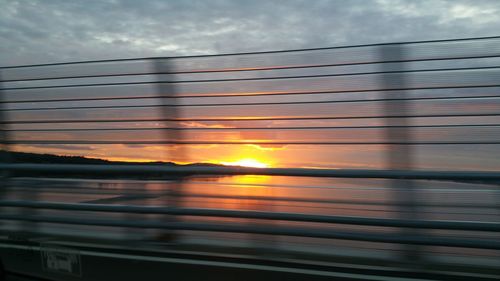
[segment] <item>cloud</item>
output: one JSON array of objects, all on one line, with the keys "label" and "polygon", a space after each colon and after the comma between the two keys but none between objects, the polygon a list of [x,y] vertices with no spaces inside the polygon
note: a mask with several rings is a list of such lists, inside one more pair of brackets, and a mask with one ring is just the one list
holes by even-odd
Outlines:
[{"label": "cloud", "polygon": [[42,145],[15,145],[12,149],[19,151],[27,151],[32,149],[33,148],[37,151],[39,151],[39,149],[45,150],[46,149],[52,149],[64,151],[87,151],[85,152],[96,150],[96,148],[91,146],[85,145],[78,145],[58,144],[46,144]]},{"label": "cloud", "polygon": [[0,65],[8,65],[73,60],[146,56],[197,54],[329,46],[387,41],[400,41],[457,37],[496,35],[500,27],[500,21],[497,16],[500,6],[499,1],[431,1],[427,0],[417,1],[386,0],[370,1],[309,1],[305,0],[275,1],[162,1],[158,0],[144,1],[93,1],[65,1],[61,0],[41,1],[14,1],[0,0],[0,35],[3,39],[0,48]]},{"label": "cloud", "polygon": [[286,147],[286,145],[281,145],[263,144],[259,144],[261,145],[255,144],[245,144],[245,145],[261,150],[265,151],[269,151],[284,150]]},{"label": "cloud", "polygon": [[190,128],[232,128],[229,126],[227,126],[223,124],[207,124],[200,122],[195,122],[189,121],[191,122],[182,122],[178,123],[183,127]]}]

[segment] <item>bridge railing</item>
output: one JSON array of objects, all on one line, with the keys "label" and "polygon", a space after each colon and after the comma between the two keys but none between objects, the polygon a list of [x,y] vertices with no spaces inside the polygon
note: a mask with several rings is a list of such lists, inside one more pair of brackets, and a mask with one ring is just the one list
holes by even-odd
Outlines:
[{"label": "bridge railing", "polygon": [[[104,60],[0,67],[0,114],[3,182],[0,218],[8,229],[37,233],[63,226],[92,226],[91,231],[98,233],[101,227],[169,230],[161,233],[175,233],[176,239],[198,231],[203,239],[215,238],[202,233],[237,233],[272,236],[278,239],[285,236],[373,242],[395,245],[409,259],[420,260],[422,255],[430,256],[427,247],[471,248],[483,251],[478,254],[493,259],[500,248],[498,215],[500,126],[500,37],[488,37],[280,51],[181,57],[168,57]],[[76,155],[130,161],[169,161],[179,163],[199,163],[194,165],[154,164],[74,164],[78,159],[65,163],[31,163],[18,152]],[[276,166],[301,168],[258,168],[200,165],[203,161],[233,157],[241,153],[266,158]],[[288,177],[287,184],[217,181],[211,184],[195,181],[200,174],[207,177],[245,175]],[[107,183],[85,182],[90,177],[122,179],[124,174],[134,188],[103,188]],[[320,192],[313,186],[318,178],[333,179],[373,179],[369,184],[377,192],[359,188],[368,182],[324,182]],[[117,205],[100,198],[88,204],[83,198],[83,194],[118,195]],[[245,187],[259,186],[280,192],[240,194],[237,185]],[[74,176],[83,178],[78,183],[67,181],[64,190],[45,176],[63,178]],[[146,184],[133,182],[152,178],[164,183],[159,190],[147,190]],[[374,195],[375,199],[344,198],[342,192]],[[70,203],[51,194],[73,195]],[[19,223],[20,227],[9,228],[8,222]],[[336,185],[352,187],[335,191]],[[234,189],[214,190],[225,185]],[[371,212],[367,206],[382,207]],[[467,252],[465,256],[475,256],[477,252]],[[234,208],[223,207],[225,202]]]}]

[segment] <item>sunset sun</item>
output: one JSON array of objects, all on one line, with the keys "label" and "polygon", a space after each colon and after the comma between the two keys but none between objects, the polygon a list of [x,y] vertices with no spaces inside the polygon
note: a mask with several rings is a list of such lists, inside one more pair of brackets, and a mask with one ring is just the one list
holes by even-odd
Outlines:
[{"label": "sunset sun", "polygon": [[259,161],[255,159],[250,158],[247,158],[239,160],[232,162],[220,162],[225,165],[238,166],[248,167],[257,168],[264,168],[269,167],[269,164]]}]

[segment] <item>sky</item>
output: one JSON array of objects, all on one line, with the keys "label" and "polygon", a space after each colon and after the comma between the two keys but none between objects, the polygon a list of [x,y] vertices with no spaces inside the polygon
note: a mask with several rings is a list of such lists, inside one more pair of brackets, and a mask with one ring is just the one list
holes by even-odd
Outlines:
[{"label": "sky", "polygon": [[[353,0],[323,1],[101,1],[14,1],[0,0],[0,66],[106,59],[160,56],[179,56],[326,47],[376,43],[495,36],[500,35],[500,1]],[[259,145],[254,143],[241,145],[218,145],[70,144],[17,145],[12,148],[21,151],[42,152],[129,161],[174,161],[182,163],[206,162],[255,166],[332,168],[384,168],[387,164],[387,147],[379,145],[331,146],[289,145],[275,144]],[[334,103],[310,105],[264,106],[232,106],[220,107],[192,106],[200,103],[293,102],[355,99],[370,100],[385,94],[352,91],[376,88],[383,80],[390,88],[393,80],[380,76],[359,76],[310,79],[246,81],[214,83],[179,83],[174,90],[178,95],[200,94],[269,93],[299,91],[350,90],[348,94],[319,94],[311,95],[209,98],[182,98],[179,102],[185,106],[176,114],[186,118],[227,117],[257,117],[324,116],[334,114],[338,116],[380,115],[384,105],[372,103]],[[201,129],[167,134],[163,131],[144,129],[171,126],[160,122],[134,122],[107,124],[20,124],[9,129],[29,130],[12,133],[13,139],[26,140],[62,139],[70,141],[86,139],[115,140],[147,140],[152,141],[176,138],[191,141],[244,141],[248,142],[325,141],[382,141],[388,134],[383,130],[249,130],[208,131],[213,128],[320,126],[363,126],[386,125],[381,119],[331,121],[321,120],[304,122],[280,121],[181,122],[182,127]],[[361,48],[286,55],[233,56],[222,58],[188,58],[173,60],[168,66],[175,70],[312,64],[316,63],[372,60],[380,55],[379,50]],[[119,110],[38,110],[43,107],[73,106],[158,105],[159,99],[142,100],[12,103],[7,106],[11,109],[39,108],[35,110],[10,111],[7,117],[12,120],[123,118],[160,118],[173,113],[145,107]],[[496,152],[499,146],[430,146],[411,148],[417,168],[434,169],[480,169],[495,170],[500,165]],[[173,89],[147,85],[122,87],[41,89],[24,91],[4,91],[7,100],[85,97],[150,96]],[[231,78],[263,78],[278,75],[300,75],[335,74],[398,69],[396,65],[363,65],[345,67],[249,72],[176,75],[173,79],[184,80]],[[416,114],[495,112],[500,104],[498,98],[467,100],[418,101],[411,105]],[[495,127],[466,129],[421,129],[413,131],[415,140],[436,141],[498,140],[500,134]],[[427,84],[495,84],[498,79],[498,69],[450,76],[445,73],[415,74],[406,83],[412,87]],[[415,97],[458,95],[496,95],[497,88],[484,89],[413,91],[408,94]],[[467,66],[473,64],[495,66],[500,62],[498,58],[471,61],[410,63],[405,66],[409,69]],[[499,124],[499,118],[417,119],[411,121],[418,125],[455,124]],[[97,79],[81,79],[77,81],[5,82],[3,87],[56,85],[60,83],[103,82]],[[109,67],[114,71],[125,71],[157,69],[158,65],[143,60]],[[498,51],[498,40],[450,50],[471,52]],[[101,131],[43,132],[34,130],[105,128],[132,128],[137,131]],[[138,82],[159,80],[161,76],[113,78],[104,82]],[[41,71],[63,74],[91,71],[83,68],[78,69],[61,67]],[[408,50],[408,55],[418,56],[424,53],[417,48]],[[15,72],[3,71],[3,79],[16,76]],[[391,112],[395,115],[400,109],[400,104],[394,103]]]},{"label": "sky", "polygon": [[402,41],[488,36],[498,35],[500,28],[500,2],[496,0],[326,0],[239,1],[201,0],[143,0],[88,0],[84,1],[62,0],[0,0],[0,66],[94,59],[207,54],[319,47]]}]

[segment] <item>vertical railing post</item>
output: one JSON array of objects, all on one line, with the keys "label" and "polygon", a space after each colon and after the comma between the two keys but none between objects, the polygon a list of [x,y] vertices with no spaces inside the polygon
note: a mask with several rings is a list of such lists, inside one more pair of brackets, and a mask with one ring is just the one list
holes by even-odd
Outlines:
[{"label": "vertical railing post", "polygon": [[[0,162],[7,164],[13,162],[11,151],[13,142],[9,132],[8,117],[6,113],[7,105],[6,107],[7,101],[5,98],[5,92],[3,89],[3,74],[0,69],[0,142],[2,155],[0,155]],[[25,221],[18,222],[19,229],[15,229],[19,231],[18,235],[23,236],[36,234],[40,223]],[[8,195],[9,187],[11,183],[11,173],[7,171],[1,171],[0,178],[1,183],[0,200],[5,199]],[[35,201],[38,199],[38,189],[35,188],[32,192],[24,192],[20,194],[21,199]],[[22,208],[20,213],[26,216],[31,216],[37,213],[37,209],[26,208]]]},{"label": "vertical railing post", "polygon": [[[172,162],[181,159],[185,160],[185,152],[182,144],[177,144],[177,142],[183,139],[183,135],[179,125],[180,111],[179,112],[177,93],[174,84],[170,82],[174,79],[169,62],[165,59],[156,59],[152,60],[154,71],[157,76],[157,82],[156,93],[161,103],[160,112],[161,119],[166,120],[163,122],[162,137],[166,143],[165,147],[170,148],[164,156]],[[182,206],[183,186],[184,177],[181,175],[174,175],[170,184],[166,185],[168,189],[165,204],[171,208],[178,208]],[[179,243],[179,231],[170,231],[164,232],[158,237],[162,241]],[[180,218],[171,214],[167,219],[170,222],[178,221]],[[175,130],[167,130],[172,127]]]},{"label": "vertical railing post", "polygon": [[[413,169],[413,146],[408,144],[412,139],[409,114],[411,111],[411,105],[407,98],[407,75],[401,72],[405,70],[404,57],[405,47],[401,44],[381,46],[380,51],[381,61],[386,62],[394,61],[391,63],[381,63],[381,71],[385,72],[382,76],[381,82],[383,91],[383,99],[387,99],[383,104],[384,115],[388,116],[395,115],[400,116],[396,118],[386,118],[386,126],[385,135],[386,141],[394,144],[388,144],[386,154],[387,168],[391,170],[409,170]],[[399,207],[398,213],[401,219],[410,220],[414,220],[418,219],[417,201],[417,189],[416,182],[412,180],[398,179],[392,179],[389,184],[394,195],[394,199]],[[413,263],[421,259],[421,252],[418,246],[412,245],[404,245],[402,249],[405,263]],[[417,229],[403,229],[400,235],[409,236],[419,235]]]},{"label": "vertical railing post", "polygon": [[[3,75],[0,69],[0,153],[0,162],[8,164],[11,161],[9,151],[9,139],[7,119],[5,108],[5,102],[3,86]],[[0,200],[4,199],[7,194],[9,184],[10,172],[3,170],[5,171],[0,171]]]},{"label": "vertical railing post", "polygon": [[[8,130],[7,125],[8,127],[7,120],[5,102],[3,86],[2,73],[0,69],[0,146],[0,150],[3,152],[0,156],[0,160],[2,163],[6,163],[10,162],[9,147],[9,139]],[[8,171],[1,171],[2,178],[8,178]],[[6,182],[2,181],[2,187]],[[3,192],[4,188],[2,188]]]}]

